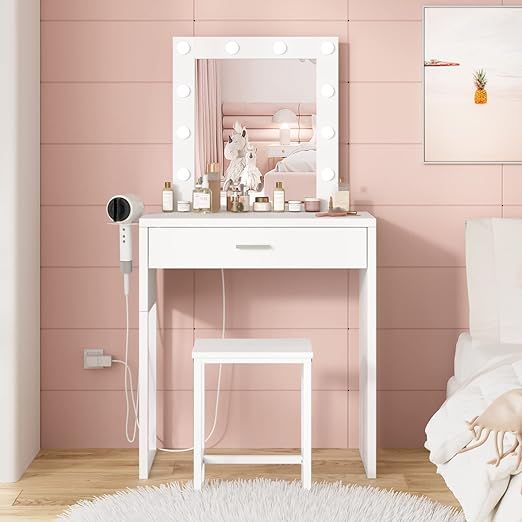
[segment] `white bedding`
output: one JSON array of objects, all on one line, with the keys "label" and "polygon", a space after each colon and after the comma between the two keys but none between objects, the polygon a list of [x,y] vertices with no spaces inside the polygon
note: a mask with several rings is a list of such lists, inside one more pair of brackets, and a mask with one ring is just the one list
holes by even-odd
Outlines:
[{"label": "white bedding", "polygon": [[497,362],[510,355],[522,354],[522,345],[518,344],[486,343],[472,339],[468,331],[460,334],[456,347],[454,363],[454,376],[448,383],[448,397],[466,381],[476,375],[484,368]]},{"label": "white bedding", "polygon": [[303,143],[293,151],[285,158],[277,163],[274,171],[281,172],[316,172],[316,146],[312,143]]},{"label": "white bedding", "polygon": [[[453,381],[453,392],[429,422],[426,428],[427,441],[425,445],[430,451],[430,460],[437,465],[437,469],[461,504],[468,522],[522,522],[522,468],[515,469],[517,458],[513,455],[506,457],[498,468],[488,463],[496,454],[493,444],[493,437],[484,445],[472,451],[458,454],[473,438],[465,422],[481,414],[497,397],[514,388],[522,388],[522,353],[519,345],[496,347],[496,353],[491,345],[483,345],[475,352],[477,345],[464,338],[459,344],[456,356],[458,363]],[[504,449],[508,449],[515,439],[509,434],[505,434]],[[499,351],[506,352],[499,356]]]}]

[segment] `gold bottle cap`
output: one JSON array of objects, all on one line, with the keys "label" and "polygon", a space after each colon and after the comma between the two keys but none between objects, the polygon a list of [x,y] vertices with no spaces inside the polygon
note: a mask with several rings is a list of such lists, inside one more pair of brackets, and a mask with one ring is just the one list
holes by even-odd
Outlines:
[{"label": "gold bottle cap", "polygon": [[220,168],[220,164],[216,162],[212,162],[207,164],[207,172],[210,173],[219,173]]},{"label": "gold bottle cap", "polygon": [[256,196],[255,198],[255,202],[262,202],[264,203],[269,202],[269,198],[266,196]]},{"label": "gold bottle cap", "polygon": [[283,188],[283,184],[282,181],[277,181],[276,183],[276,187],[277,189],[281,189]]},{"label": "gold bottle cap", "polygon": [[171,189],[171,182],[169,181],[165,181],[164,185],[164,189]]}]

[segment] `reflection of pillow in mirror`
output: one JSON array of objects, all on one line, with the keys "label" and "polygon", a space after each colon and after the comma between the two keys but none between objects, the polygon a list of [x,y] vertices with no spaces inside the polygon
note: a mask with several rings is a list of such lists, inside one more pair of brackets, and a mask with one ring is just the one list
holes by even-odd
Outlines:
[{"label": "reflection of pillow in mirror", "polygon": [[313,133],[311,138],[309,141],[309,143],[311,143],[315,144],[316,142],[316,115],[314,114],[313,113],[311,117],[312,119],[312,127]]},{"label": "reflection of pillow in mirror", "polygon": [[294,152],[284,159],[278,162],[275,168],[276,171],[281,172],[316,172],[316,155],[315,148],[310,148],[307,150],[302,150]]}]

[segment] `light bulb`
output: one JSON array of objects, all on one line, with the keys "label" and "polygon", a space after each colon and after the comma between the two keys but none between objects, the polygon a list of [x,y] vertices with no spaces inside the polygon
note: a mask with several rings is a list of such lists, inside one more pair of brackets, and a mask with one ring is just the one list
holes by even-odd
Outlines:
[{"label": "light bulb", "polygon": [[177,43],[176,48],[177,52],[182,55],[185,55],[189,53],[191,48],[190,45],[187,41],[181,41]]}]

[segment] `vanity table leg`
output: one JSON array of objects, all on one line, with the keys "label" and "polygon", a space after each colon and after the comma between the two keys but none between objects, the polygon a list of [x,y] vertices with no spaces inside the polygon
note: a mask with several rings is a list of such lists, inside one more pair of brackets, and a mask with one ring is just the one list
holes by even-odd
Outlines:
[{"label": "vanity table leg", "polygon": [[204,479],[204,465],[203,461],[205,442],[205,364],[195,359],[193,365],[194,370],[193,389],[194,389],[193,424],[194,441],[193,448],[193,481],[195,490],[200,490]]},{"label": "vanity table leg", "polygon": [[367,268],[360,271],[359,294],[359,310],[360,320],[359,343],[360,374],[359,393],[359,445],[361,457],[368,478],[376,478],[376,418],[377,414],[376,403],[376,299],[376,229],[368,227],[367,232]]},{"label": "vanity table leg", "polygon": [[312,408],[311,401],[312,397],[311,370],[311,361],[309,360],[304,362],[302,366],[301,383],[301,455],[302,459],[301,468],[301,475],[302,485],[304,489],[311,489],[311,454],[312,444],[311,437],[312,425],[311,412]]},{"label": "vanity table leg", "polygon": [[140,244],[139,289],[139,382],[138,388],[139,400],[139,479],[148,479],[150,470],[154,461],[156,450],[156,342],[157,316],[156,291],[156,270],[148,268],[148,228],[140,228]]}]

